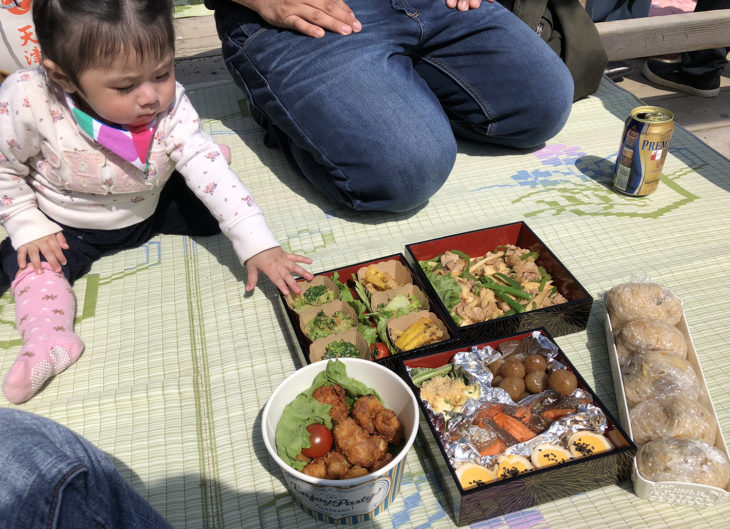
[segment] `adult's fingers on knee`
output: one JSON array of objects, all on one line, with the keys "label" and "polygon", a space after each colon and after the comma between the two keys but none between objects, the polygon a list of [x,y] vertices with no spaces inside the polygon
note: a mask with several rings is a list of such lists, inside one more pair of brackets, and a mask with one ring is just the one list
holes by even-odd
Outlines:
[{"label": "adult's fingers on knee", "polygon": [[325,30],[321,27],[307,21],[300,17],[291,17],[288,21],[291,28],[304,35],[314,38],[320,38],[324,36]]},{"label": "adult's fingers on knee", "polygon": [[338,0],[339,1],[324,1],[302,10],[301,16],[310,22],[324,28],[341,34],[348,33],[353,29],[353,25],[357,20],[354,14],[345,3]]}]

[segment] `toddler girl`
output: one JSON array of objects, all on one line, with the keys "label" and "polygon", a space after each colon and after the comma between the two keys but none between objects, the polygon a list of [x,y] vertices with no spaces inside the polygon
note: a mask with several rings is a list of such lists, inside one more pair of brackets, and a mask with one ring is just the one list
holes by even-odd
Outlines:
[{"label": "toddler girl", "polygon": [[157,234],[211,235],[223,231],[231,240],[239,260],[247,266],[247,292],[254,288],[261,271],[284,293],[300,291],[292,274],[313,278],[299,263],[312,263],[309,258],[284,252],[267,226],[262,213],[243,184],[230,169],[221,150],[201,129],[199,118],[174,76],[174,32],[171,0],[33,0],[33,16],[37,38],[42,51],[42,68],[17,71],[0,85],[0,221],[9,235],[0,246],[0,264],[10,283],[16,304],[16,320],[24,345],[1,385],[7,399],[17,404],[30,398],[46,381],[76,361],[85,346],[73,330],[75,299],[69,284],[88,270],[92,262],[108,251],[136,247]]}]

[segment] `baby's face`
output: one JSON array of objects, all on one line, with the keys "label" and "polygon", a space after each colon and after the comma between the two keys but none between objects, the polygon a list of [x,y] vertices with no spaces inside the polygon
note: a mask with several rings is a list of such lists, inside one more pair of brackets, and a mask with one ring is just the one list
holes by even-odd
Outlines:
[{"label": "baby's face", "polygon": [[174,100],[175,92],[174,57],[172,52],[164,57],[147,58],[140,60],[134,53],[118,56],[108,65],[100,65],[85,70],[79,77],[79,87],[82,92],[78,94],[84,101],[89,110],[103,121],[114,124],[136,126],[147,124],[158,114],[166,110]]}]

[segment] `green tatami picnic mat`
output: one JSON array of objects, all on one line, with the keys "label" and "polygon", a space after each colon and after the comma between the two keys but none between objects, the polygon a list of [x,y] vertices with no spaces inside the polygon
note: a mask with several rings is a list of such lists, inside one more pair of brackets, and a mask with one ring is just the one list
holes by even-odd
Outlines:
[{"label": "green tatami picnic mat", "polygon": [[[640,101],[607,80],[597,94],[575,104],[567,127],[541,150],[527,153],[462,142],[452,177],[424,208],[409,214],[358,214],[332,205],[292,171],[278,150],[265,148],[261,131],[249,116],[240,91],[231,83],[189,92],[206,130],[233,150],[233,165],[263,208],[271,227],[287,250],[313,257],[313,273],[404,251],[405,244],[470,230],[525,220],[596,299],[586,331],[555,339],[613,414],[618,415],[604,336],[602,293],[612,286],[641,275],[667,286],[681,299],[725,438],[730,439],[730,394],[727,390],[730,274],[730,162],[682,129],[675,130],[659,190],[646,198],[625,197],[611,190],[611,171],[626,116]],[[224,237],[198,238],[163,236],[138,249],[105,256],[74,287],[78,302],[76,329],[87,345],[82,358],[21,408],[50,417],[80,433],[112,456],[123,476],[178,528],[312,528],[321,526],[295,505],[285,489],[281,472],[268,457],[261,438],[261,410],[274,388],[298,367],[285,331],[275,289],[265,278],[251,296],[244,293],[245,271],[237,264],[230,243]],[[496,529],[629,528],[702,528],[728,526],[730,503],[704,509],[653,503],[637,498],[629,481],[476,524],[471,527]],[[410,454],[399,500],[363,528],[446,528],[455,526],[438,478],[440,461],[430,459],[420,436]],[[12,297],[6,292],[0,304],[0,373],[6,373],[20,349]]]}]

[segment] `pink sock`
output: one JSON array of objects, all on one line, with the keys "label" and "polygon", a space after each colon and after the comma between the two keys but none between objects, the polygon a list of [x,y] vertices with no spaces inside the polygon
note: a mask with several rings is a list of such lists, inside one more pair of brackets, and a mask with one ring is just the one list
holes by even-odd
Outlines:
[{"label": "pink sock", "polygon": [[1,388],[8,400],[16,404],[28,400],[42,387],[47,380],[61,372],[76,361],[80,356],[84,347],[83,342],[73,331],[73,322],[75,314],[75,297],[70,285],[63,274],[52,271],[51,266],[43,262],[44,272],[40,275],[35,273],[31,266],[21,271],[11,285],[16,305],[16,323],[24,343],[16,360],[6,375]]}]

